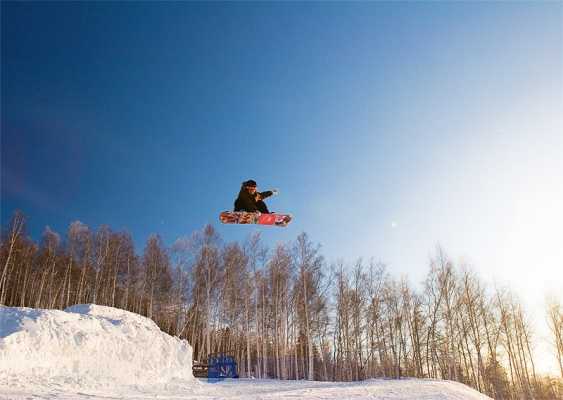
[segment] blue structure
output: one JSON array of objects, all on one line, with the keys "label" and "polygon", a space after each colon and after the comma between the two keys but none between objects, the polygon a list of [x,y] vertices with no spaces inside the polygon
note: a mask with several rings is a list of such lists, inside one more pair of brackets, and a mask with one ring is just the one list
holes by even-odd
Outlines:
[{"label": "blue structure", "polygon": [[228,354],[222,353],[214,353],[209,355],[208,356],[208,374],[207,374],[209,382],[216,382],[223,379],[228,378],[238,378],[237,365],[234,356]]}]

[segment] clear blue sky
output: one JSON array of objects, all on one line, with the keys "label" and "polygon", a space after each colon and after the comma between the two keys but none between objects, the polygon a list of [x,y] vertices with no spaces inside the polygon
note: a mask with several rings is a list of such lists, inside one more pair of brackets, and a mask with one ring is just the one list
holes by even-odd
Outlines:
[{"label": "clear blue sky", "polygon": [[415,284],[423,278],[435,245],[440,242],[453,257],[468,262],[489,280],[509,284],[534,306],[543,304],[543,294],[563,287],[561,229],[563,223],[563,2],[485,2],[225,3],[85,3],[2,3],[1,221],[3,226],[16,208],[27,213],[29,233],[37,239],[46,225],[62,234],[77,219],[96,229],[100,224],[131,232],[140,250],[151,233],[159,233],[167,244],[211,222],[227,240],[242,240],[257,227],[218,225],[218,212],[231,208],[241,181],[254,178],[262,189],[278,188],[282,194],[268,202],[272,210],[292,213],[295,219],[287,229],[261,228],[268,244],[292,239],[306,230],[330,260],[373,256],[386,262],[394,275],[407,274]]}]

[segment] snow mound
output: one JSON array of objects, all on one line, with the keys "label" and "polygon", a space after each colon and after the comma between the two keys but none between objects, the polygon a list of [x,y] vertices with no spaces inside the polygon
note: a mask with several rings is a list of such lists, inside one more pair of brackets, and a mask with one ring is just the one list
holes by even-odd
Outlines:
[{"label": "snow mound", "polygon": [[130,312],[110,307],[89,304],[72,306],[64,311],[23,308],[0,307],[0,382],[6,382],[10,387],[51,386],[101,387],[132,386],[141,387],[158,384],[193,381],[192,368],[192,348],[187,342],[163,333],[152,320]]}]

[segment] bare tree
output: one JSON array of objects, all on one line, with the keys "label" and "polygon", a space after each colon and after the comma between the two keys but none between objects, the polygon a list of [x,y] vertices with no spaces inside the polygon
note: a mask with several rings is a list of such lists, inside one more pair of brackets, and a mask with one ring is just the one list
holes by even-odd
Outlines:
[{"label": "bare tree", "polygon": [[319,285],[322,278],[322,272],[323,258],[319,253],[319,247],[312,244],[306,233],[302,233],[298,237],[294,245],[293,251],[295,267],[298,272],[297,284],[295,286],[295,294],[298,306],[299,319],[302,325],[304,337],[307,343],[307,380],[315,380],[314,365],[314,336],[311,311],[313,304],[318,301],[319,291]]},{"label": "bare tree", "polygon": [[553,343],[556,353],[556,358],[558,362],[561,378],[563,378],[563,308],[560,302],[555,297],[551,297],[547,303],[547,312],[548,326],[553,336]]},{"label": "bare tree", "polygon": [[157,305],[163,302],[172,284],[171,279],[169,258],[160,238],[157,234],[149,237],[146,245],[143,258],[143,263],[145,274],[145,282],[146,293],[148,297],[147,314],[148,318],[153,318],[155,312],[161,311]]},{"label": "bare tree", "polygon": [[0,304],[6,304],[6,301],[8,293],[8,284],[7,284],[10,271],[14,269],[14,263],[12,263],[14,255],[18,242],[24,234],[25,230],[25,217],[20,211],[16,211],[11,220],[7,234],[2,235],[2,248],[7,247],[7,251],[2,252],[5,258],[2,264],[2,272],[0,275]]},{"label": "bare tree", "polygon": [[268,264],[268,278],[272,295],[271,310],[273,322],[273,328],[275,368],[274,376],[283,379],[288,379],[288,373],[289,369],[288,360],[288,339],[289,335],[288,326],[288,321],[291,281],[291,269],[292,263],[290,251],[285,245],[279,244],[276,248]]},{"label": "bare tree", "polygon": [[263,377],[264,368],[263,361],[263,349],[260,343],[260,339],[262,335],[262,327],[259,313],[260,295],[259,287],[258,283],[260,279],[260,269],[265,262],[267,251],[262,243],[260,234],[258,232],[249,236],[245,244],[244,249],[245,254],[248,260],[249,268],[253,275],[248,287],[247,287],[250,296],[254,295],[254,318],[256,338],[255,342],[256,354],[256,373],[259,378]]},{"label": "bare tree", "polygon": [[200,309],[204,325],[204,331],[203,335],[205,339],[204,343],[205,347],[201,346],[199,354],[200,358],[203,356],[213,352],[212,347],[212,337],[214,314],[215,306],[218,300],[218,291],[222,277],[222,266],[220,258],[219,237],[214,228],[210,225],[206,225],[202,231],[196,234],[193,238],[195,249],[195,264],[193,268],[194,282],[198,289],[193,293],[197,297],[194,302],[202,307]]}]

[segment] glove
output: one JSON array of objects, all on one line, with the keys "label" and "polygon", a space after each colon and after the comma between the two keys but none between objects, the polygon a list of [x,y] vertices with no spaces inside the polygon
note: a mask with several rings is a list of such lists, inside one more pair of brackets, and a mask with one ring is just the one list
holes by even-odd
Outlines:
[{"label": "glove", "polygon": [[279,191],[277,189],[273,189],[272,191],[272,195],[275,196],[279,194]]}]

